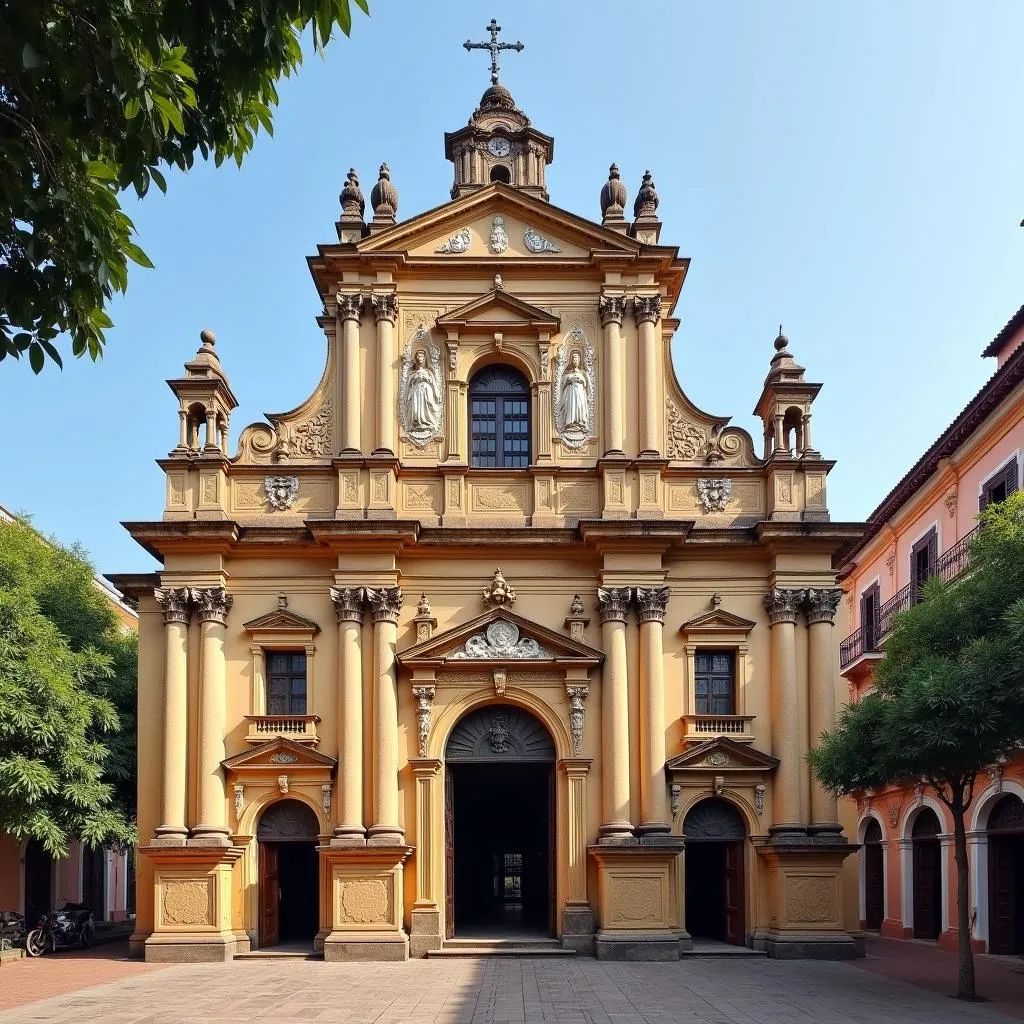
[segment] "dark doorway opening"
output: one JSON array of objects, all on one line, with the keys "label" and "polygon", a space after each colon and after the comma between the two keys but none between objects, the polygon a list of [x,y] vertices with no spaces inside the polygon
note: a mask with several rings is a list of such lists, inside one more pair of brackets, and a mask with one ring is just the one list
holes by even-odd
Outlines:
[{"label": "dark doorway opening", "polygon": [[727,801],[716,799],[699,801],[688,813],[683,826],[686,843],[684,864],[685,880],[685,923],[687,931],[694,937],[741,945],[745,944],[745,892],[744,879],[745,827],[739,812]]},{"label": "dark doorway opening", "polygon": [[864,868],[865,928],[869,930],[880,930],[884,914],[884,863],[881,827],[873,818],[866,827],[864,839]]},{"label": "dark doorway opening", "polygon": [[997,802],[990,815],[988,825],[989,881],[989,952],[994,954],[1017,955],[1024,953],[1024,802],[1014,794],[1006,794]]},{"label": "dark doorway opening", "polygon": [[307,805],[295,800],[283,800],[272,805],[261,817],[257,832],[259,843],[259,945],[265,947],[285,943],[312,945],[319,926],[319,870],[317,848],[318,821],[315,814]]},{"label": "dark doorway opening", "polygon": [[39,841],[33,839],[27,843],[25,853],[25,911],[26,925],[33,929],[41,916],[49,912],[53,907],[53,895],[52,886],[53,864],[52,858]]},{"label": "dark doorway opening", "polygon": [[546,764],[455,764],[449,767],[453,806],[454,934],[525,932],[550,934],[552,926],[551,902],[553,895],[552,873],[551,810],[552,767]]},{"label": "dark doorway opening", "polygon": [[83,887],[82,902],[91,909],[97,921],[105,919],[106,913],[106,859],[104,847],[90,847],[86,845],[82,850],[82,869]]},{"label": "dark doorway opening", "polygon": [[942,885],[941,848],[939,839],[940,825],[935,812],[926,807],[918,816],[912,829],[913,867],[913,938],[936,940],[941,932]]}]

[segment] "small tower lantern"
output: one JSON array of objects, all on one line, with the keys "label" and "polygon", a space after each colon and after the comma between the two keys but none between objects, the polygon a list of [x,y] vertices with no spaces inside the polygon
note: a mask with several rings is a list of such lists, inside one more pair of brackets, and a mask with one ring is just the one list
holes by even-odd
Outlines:
[{"label": "small tower lantern", "polygon": [[170,453],[171,457],[210,455],[227,458],[228,448],[228,428],[230,413],[238,404],[229,384],[215,349],[216,339],[213,331],[203,330],[200,335],[202,344],[194,358],[185,364],[185,377],[166,381],[179,401],[179,441],[177,447]]},{"label": "small tower lantern", "polygon": [[788,348],[789,343],[780,324],[779,333],[774,343],[775,352],[754,414],[760,417],[764,425],[764,459],[820,458],[820,453],[813,448],[811,433],[811,405],[823,385],[804,381],[804,367],[797,364]]}]

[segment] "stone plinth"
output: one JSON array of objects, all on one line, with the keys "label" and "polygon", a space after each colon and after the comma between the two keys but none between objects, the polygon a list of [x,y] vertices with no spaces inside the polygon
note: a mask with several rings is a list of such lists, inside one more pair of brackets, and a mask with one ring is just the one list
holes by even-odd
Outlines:
[{"label": "stone plinth", "polygon": [[319,849],[330,883],[328,917],[330,929],[323,942],[324,959],[330,961],[380,961],[404,960],[409,958],[409,938],[403,927],[403,886],[404,864],[413,851],[407,846],[350,847],[325,846]]}]

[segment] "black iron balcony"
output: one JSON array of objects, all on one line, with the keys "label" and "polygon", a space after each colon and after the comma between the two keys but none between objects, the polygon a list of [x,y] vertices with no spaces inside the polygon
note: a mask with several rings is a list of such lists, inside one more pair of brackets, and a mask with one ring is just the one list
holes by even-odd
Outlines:
[{"label": "black iron balcony", "polygon": [[938,576],[946,582],[950,582],[961,575],[968,567],[970,547],[980,527],[976,527],[938,557],[926,576],[905,586],[879,608],[877,626],[863,625],[840,643],[840,665],[843,670],[865,654],[878,652],[881,643],[893,628],[895,615],[908,609],[922,599],[924,582],[934,576]]}]

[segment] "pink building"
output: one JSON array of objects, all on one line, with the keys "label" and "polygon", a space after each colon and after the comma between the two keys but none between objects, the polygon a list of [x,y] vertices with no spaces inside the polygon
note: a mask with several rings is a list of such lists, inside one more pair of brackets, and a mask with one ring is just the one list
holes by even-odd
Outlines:
[{"label": "pink building", "polygon": [[[922,583],[936,574],[950,580],[963,571],[980,509],[1020,489],[1024,425],[1024,305],[983,351],[997,360],[996,372],[871,514],[867,533],[841,566],[849,620],[855,628],[840,646],[841,673],[848,680],[851,700],[871,687],[874,666],[882,657],[894,615],[917,601]],[[942,948],[957,948],[956,886],[951,815],[926,785],[856,793],[860,850],[860,915],[863,927],[890,937],[936,940]],[[1005,765],[996,765],[977,781],[968,820],[972,938],[977,951],[1024,954],[1024,754]]]}]

